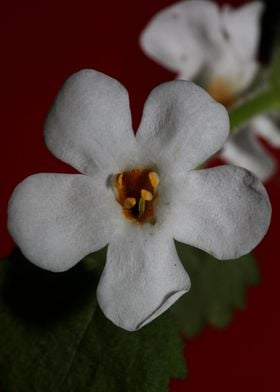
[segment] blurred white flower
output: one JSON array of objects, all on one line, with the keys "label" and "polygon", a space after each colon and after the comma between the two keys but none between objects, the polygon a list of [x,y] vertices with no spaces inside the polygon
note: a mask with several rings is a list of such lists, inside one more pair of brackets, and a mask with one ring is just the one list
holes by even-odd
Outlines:
[{"label": "blurred white flower", "polygon": [[226,161],[245,168],[253,172],[263,181],[264,181],[271,177],[276,170],[276,162],[264,148],[258,140],[257,136],[261,136],[265,140],[274,147],[280,147],[280,132],[279,121],[277,121],[276,115],[267,116],[259,116],[252,119],[247,125],[243,127],[231,136],[230,140],[226,142],[221,154],[221,157]]},{"label": "blurred white flower", "polygon": [[[259,67],[256,54],[260,35],[260,18],[264,7],[262,2],[251,2],[236,9],[226,5],[221,8],[213,2],[200,0],[187,0],[175,4],[161,11],[152,19],[143,32],[140,38],[141,45],[146,54],[167,68],[177,73],[179,79],[193,80],[209,92],[212,97],[229,108],[243,95],[247,92],[255,78]],[[226,143],[226,148],[222,155],[229,162],[240,165],[252,171],[264,180],[273,174],[275,162],[257,140],[257,134],[261,133],[270,142],[270,135],[272,126],[279,146],[280,132],[270,123],[269,118],[263,116],[248,125]]]},{"label": "blurred white flower", "polygon": [[74,167],[83,174],[36,174],[23,181],[15,190],[9,203],[8,226],[11,234],[26,257],[39,267],[56,272],[69,269],[85,256],[109,244],[106,264],[97,289],[97,299],[105,315],[117,325],[128,330],[137,330],[158,316],[190,288],[190,280],[177,255],[173,239],[198,247],[221,259],[236,258],[251,251],[266,233],[270,220],[271,208],[265,189],[256,177],[242,168],[225,166],[203,170],[192,170],[219,150],[227,138],[229,125],[227,111],[199,87],[190,82],[174,81],[160,85],[152,91],[144,107],[142,120],[136,138],[133,133],[127,91],[119,82],[97,71],[83,70],[70,77],[63,86],[46,120],[45,129],[46,143],[55,156]]}]

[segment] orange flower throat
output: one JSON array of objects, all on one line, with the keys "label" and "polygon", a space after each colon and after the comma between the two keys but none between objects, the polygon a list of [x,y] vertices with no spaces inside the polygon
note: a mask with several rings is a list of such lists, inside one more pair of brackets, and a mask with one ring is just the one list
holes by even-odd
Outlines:
[{"label": "orange flower throat", "polygon": [[226,107],[230,107],[233,104],[236,97],[232,87],[227,81],[222,78],[217,78],[211,82],[207,87],[207,90],[210,95],[217,101],[222,104]]},{"label": "orange flower throat", "polygon": [[148,223],[155,224],[155,201],[157,197],[157,190],[159,183],[159,177],[156,172],[149,169],[140,169],[136,168],[122,173],[118,173],[114,178],[114,187],[117,201],[118,201],[122,208],[123,213],[126,218],[137,223]]}]

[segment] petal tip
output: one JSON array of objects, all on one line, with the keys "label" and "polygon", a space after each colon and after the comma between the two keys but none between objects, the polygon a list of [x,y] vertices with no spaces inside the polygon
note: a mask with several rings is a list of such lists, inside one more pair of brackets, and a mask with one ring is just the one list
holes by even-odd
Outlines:
[{"label": "petal tip", "polygon": [[135,331],[140,329],[148,324],[163,313],[179,299],[179,298],[185,294],[190,290],[191,285],[189,282],[189,284],[186,288],[179,291],[174,292],[168,296],[160,306],[159,308],[158,308],[150,315],[136,326]]},{"label": "petal tip", "polygon": [[123,315],[114,314],[111,309],[107,306],[107,307],[103,306],[103,302],[100,297],[100,293],[97,287],[97,299],[98,303],[104,314],[112,323],[121,328],[129,332],[134,332],[139,330],[148,324],[159,316],[163,313],[172,305],[183,295],[189,291],[191,287],[191,283],[187,275],[185,287],[180,290],[172,292],[167,295],[159,306],[149,315],[141,321],[135,324],[135,318],[130,319],[128,314],[125,315],[128,317],[123,317]]}]

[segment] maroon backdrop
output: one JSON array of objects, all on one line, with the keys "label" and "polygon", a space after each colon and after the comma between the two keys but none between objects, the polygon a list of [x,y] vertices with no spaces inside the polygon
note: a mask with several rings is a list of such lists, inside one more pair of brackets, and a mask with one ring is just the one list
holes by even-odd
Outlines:
[{"label": "maroon backdrop", "polygon": [[[139,33],[153,14],[161,8],[175,2],[171,0],[123,0],[87,1],[83,0],[72,2],[68,0],[15,0],[1,5],[0,19],[1,83],[1,109],[0,200],[0,232],[1,256],[8,255],[14,245],[6,230],[6,211],[8,198],[16,184],[28,175],[38,172],[72,172],[72,169],[55,159],[47,150],[43,143],[42,128],[44,117],[59,87],[70,74],[82,68],[94,68],[118,79],[125,85],[130,93],[135,128],[139,121],[144,100],[153,86],[175,77],[145,57],[138,45]],[[278,382],[278,359],[280,351],[279,335],[280,321],[279,317],[278,290],[280,271],[278,251],[280,209],[278,205],[280,186],[279,174],[267,186],[273,205],[273,221],[268,235],[255,252],[261,269],[262,281],[260,287],[248,289],[247,311],[238,311],[230,327],[222,331],[207,328],[200,337],[186,344],[185,354],[189,370],[189,377],[184,381],[171,381],[171,391],[186,391],[199,392],[205,389],[210,392],[253,391],[274,391]],[[273,150],[280,160],[280,154]],[[232,0],[232,4],[242,3]]]}]

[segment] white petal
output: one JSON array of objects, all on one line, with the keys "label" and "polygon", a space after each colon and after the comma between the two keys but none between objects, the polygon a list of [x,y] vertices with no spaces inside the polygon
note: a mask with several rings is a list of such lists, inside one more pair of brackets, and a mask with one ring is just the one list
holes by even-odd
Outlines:
[{"label": "white petal", "polygon": [[[250,125],[254,132],[262,137],[269,142],[272,146],[276,147],[280,147],[280,129],[278,125],[279,125],[279,118],[275,119],[276,120],[278,120],[277,123],[274,121],[273,117],[271,118],[268,116],[260,116],[256,117],[250,121]],[[279,115],[277,112],[278,116],[279,117]]]},{"label": "white petal", "polygon": [[251,125],[249,125],[234,134],[226,143],[222,151],[221,156],[225,161],[242,167],[254,173],[262,181],[268,180],[274,173],[276,168],[276,164],[274,160],[262,146],[252,131]]},{"label": "white petal", "polygon": [[227,34],[229,44],[233,46],[240,58],[247,60],[254,59],[256,56],[256,52],[259,44],[260,34],[260,19],[265,5],[261,2],[255,1],[257,2],[251,2],[236,9],[226,6],[222,9],[222,19],[223,27]]},{"label": "white petal", "polygon": [[45,136],[47,145],[56,157],[68,163],[83,173],[91,174],[96,172],[96,168],[116,170],[127,161],[127,153],[135,142],[131,124],[131,118],[127,90],[117,81],[99,72],[92,70],[82,70],[69,78],[61,89],[47,118],[45,126]]},{"label": "white petal", "polygon": [[228,114],[224,107],[216,102],[201,88],[190,82],[177,80],[160,85],[153,90],[145,103],[142,120],[136,136],[137,142],[140,143],[150,156],[154,156],[157,163],[160,167],[165,166],[166,170],[178,172],[191,169],[202,163],[220,149],[227,139],[229,128]]},{"label": "white petal", "polygon": [[190,289],[190,281],[177,255],[173,239],[167,236],[157,234],[152,237],[139,227],[129,230],[113,240],[108,247],[107,260],[97,291],[97,298],[100,306],[107,318],[117,325],[129,331],[137,330],[154,319],[166,310],[181,296]]},{"label": "white petal", "polygon": [[215,168],[193,171],[176,178],[176,186],[173,190],[175,193],[173,199],[175,204],[173,214],[174,218],[172,229],[176,240],[189,244],[204,250],[219,259],[230,259],[237,258],[249,252],[258,244],[265,234],[269,226],[271,215],[271,206],[266,192],[260,181],[252,174],[244,169],[233,166],[221,166]]},{"label": "white petal", "polygon": [[154,16],[145,29],[140,38],[140,43],[145,53],[164,66],[180,74],[180,78],[187,79],[192,79],[199,71],[204,62],[206,52],[213,49],[213,45],[222,39],[219,22],[219,14],[217,5],[213,3],[204,1],[188,1],[180,2],[164,9]]},{"label": "white petal", "polygon": [[32,175],[17,186],[9,202],[9,211],[8,226],[11,234],[25,256],[36,265],[48,270],[57,272],[67,270],[81,260],[84,256],[105,246],[111,238],[112,231],[117,227],[118,207],[110,190],[106,188],[105,181],[101,175],[99,180],[81,175],[51,174],[44,174]]}]

